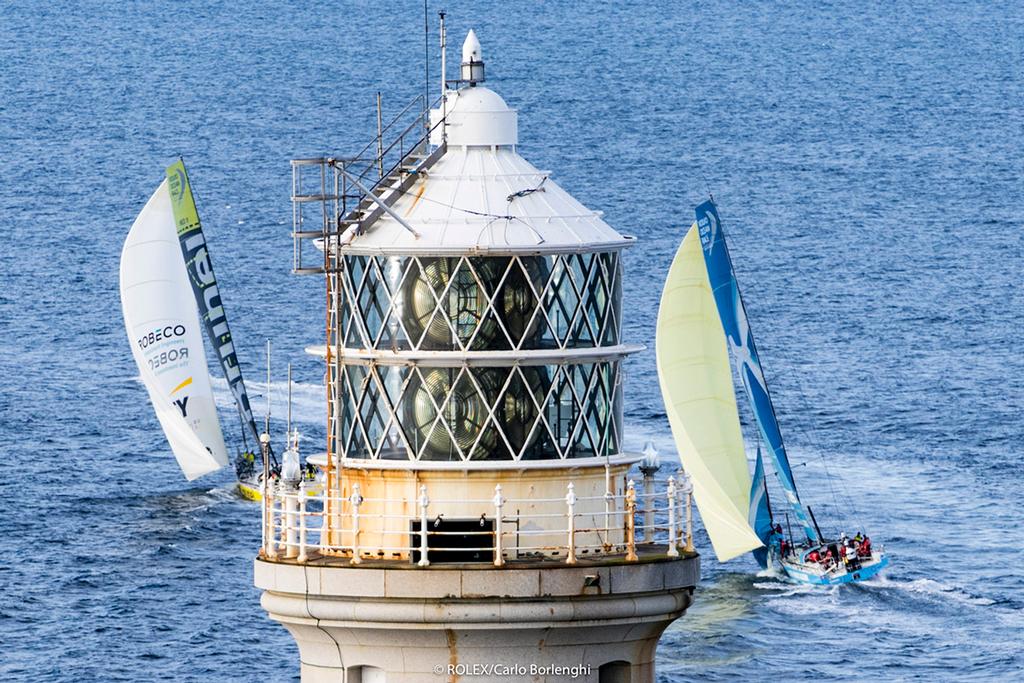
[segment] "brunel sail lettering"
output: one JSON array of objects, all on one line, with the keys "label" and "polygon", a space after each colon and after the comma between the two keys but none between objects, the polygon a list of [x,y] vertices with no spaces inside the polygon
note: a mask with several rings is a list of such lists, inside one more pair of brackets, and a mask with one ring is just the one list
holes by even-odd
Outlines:
[{"label": "brunel sail lettering", "polygon": [[177,232],[189,279],[201,318],[210,341],[216,351],[226,379],[243,421],[255,439],[259,438],[226,317],[210,257],[183,163],[179,161],[166,170]]},{"label": "brunel sail lettering", "polygon": [[174,404],[180,409],[182,418],[187,418],[187,410],[186,408],[189,396],[186,396],[181,399],[174,400]]},{"label": "brunel sail lettering", "polygon": [[207,249],[204,234],[197,230],[181,242],[183,251],[194,288],[200,301],[201,316],[206,326],[207,331],[219,358],[228,384],[242,414],[244,420],[249,421],[253,419],[234,347]]}]

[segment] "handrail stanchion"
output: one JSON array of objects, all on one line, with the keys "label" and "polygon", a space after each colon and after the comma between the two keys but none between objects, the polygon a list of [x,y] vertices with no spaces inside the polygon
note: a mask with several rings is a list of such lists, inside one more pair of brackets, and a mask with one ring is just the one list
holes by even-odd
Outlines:
[{"label": "handrail stanchion", "polygon": [[363,500],[360,491],[360,483],[354,483],[352,489],[350,501],[352,505],[352,522],[353,526],[352,533],[352,556],[350,563],[356,565],[361,564],[360,550],[359,545],[360,536],[359,513],[359,508]]},{"label": "handrail stanchion", "polygon": [[304,563],[307,561],[306,542],[307,531],[306,502],[306,482],[304,474],[302,479],[299,484],[298,493],[299,499],[298,504],[299,526],[298,549],[298,554],[296,559],[298,563]]},{"label": "handrail stanchion", "polygon": [[574,520],[575,512],[575,507],[577,500],[574,489],[574,485],[571,481],[567,486],[566,502],[567,506],[568,529],[568,542],[566,564],[576,564],[575,543],[575,524]]},{"label": "handrail stanchion", "polygon": [[278,543],[278,553],[287,557],[288,547],[287,543],[288,523],[288,516],[287,512],[288,500],[288,494],[282,481],[279,479],[276,486],[277,490],[276,496],[279,500],[278,504],[279,510],[278,519],[280,527],[277,539]]},{"label": "handrail stanchion", "polygon": [[655,531],[655,481],[654,474],[658,469],[642,464],[640,468],[643,476],[643,529],[642,538],[645,543],[650,543],[654,541]]},{"label": "handrail stanchion", "polygon": [[420,531],[419,535],[420,551],[420,558],[417,564],[421,567],[427,567],[430,563],[428,557],[428,516],[427,512],[430,501],[428,496],[427,487],[424,483],[420,488],[420,494],[418,502],[420,513]]},{"label": "handrail stanchion", "polygon": [[655,541],[655,527],[656,523],[655,512],[655,476],[660,467],[658,453],[652,442],[648,441],[643,451],[644,459],[639,463],[639,468],[643,476],[643,532],[642,536],[645,543],[651,543]]},{"label": "handrail stanchion", "polygon": [[669,529],[668,548],[667,555],[671,557],[677,557],[679,554],[676,544],[676,530],[677,526],[676,513],[676,484],[674,476],[670,476],[668,480],[667,492],[669,516]]},{"label": "handrail stanchion", "polygon": [[328,504],[329,491],[325,480],[322,486],[322,514],[320,536],[320,546],[322,550],[326,549],[332,545],[330,536],[331,522],[330,516],[331,514],[331,508]]},{"label": "handrail stanchion", "polygon": [[266,485],[266,494],[270,500],[270,518],[269,537],[267,541],[270,545],[270,560],[278,559],[278,521],[276,521],[278,514],[274,509],[279,507],[276,486],[272,480]]},{"label": "handrail stanchion", "polygon": [[[284,522],[282,537],[284,544],[284,556],[287,558],[296,558],[299,553],[297,541],[297,526],[295,518],[299,507],[297,491],[293,490],[289,492],[286,491],[283,498],[285,507]],[[290,483],[286,488],[291,488]]]},{"label": "handrail stanchion", "polygon": [[630,478],[627,486],[627,490],[625,498],[625,527],[627,548],[626,561],[633,562],[639,560],[636,553],[635,534],[636,493],[635,486],[635,482]]},{"label": "handrail stanchion", "polygon": [[685,551],[689,553],[694,553],[692,526],[692,499],[693,487],[690,475],[684,471],[681,475],[682,487],[682,491],[685,495],[686,517],[686,534]]},{"label": "handrail stanchion", "polygon": [[605,479],[606,489],[604,495],[605,506],[604,527],[604,535],[603,544],[605,551],[611,550],[610,533],[611,526],[610,521],[612,506],[614,495],[612,490],[610,466],[606,460],[605,467]]},{"label": "handrail stanchion", "polygon": [[493,565],[501,568],[504,564],[502,544],[502,521],[503,515],[502,511],[505,500],[502,495],[502,488],[501,484],[496,484],[493,501],[495,508],[494,556]]},{"label": "handrail stanchion", "polygon": [[260,556],[265,558],[269,557],[268,544],[268,522],[267,515],[268,495],[266,478],[264,477],[261,482],[260,486],[261,498],[261,541]]}]

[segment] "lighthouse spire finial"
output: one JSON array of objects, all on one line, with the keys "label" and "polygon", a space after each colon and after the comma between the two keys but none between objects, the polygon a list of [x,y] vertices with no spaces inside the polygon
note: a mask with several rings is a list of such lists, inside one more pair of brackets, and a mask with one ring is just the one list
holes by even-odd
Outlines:
[{"label": "lighthouse spire finial", "polygon": [[471,86],[484,82],[484,63],[482,59],[482,51],[479,39],[477,37],[474,30],[470,29],[462,47],[461,80],[468,83]]}]

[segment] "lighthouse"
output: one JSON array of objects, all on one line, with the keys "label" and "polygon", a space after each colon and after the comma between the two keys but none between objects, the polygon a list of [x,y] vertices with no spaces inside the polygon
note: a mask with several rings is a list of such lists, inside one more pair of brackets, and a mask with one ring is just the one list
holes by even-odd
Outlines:
[{"label": "lighthouse", "polygon": [[388,122],[379,113],[376,138],[354,156],[293,160],[294,271],[325,278],[325,341],[307,349],[325,362],[326,451],[306,458],[320,470],[319,491],[293,476],[263,484],[262,545],[254,570],[264,609],[293,635],[299,647],[302,680],[356,683],[432,681],[653,681],[656,643],[666,627],[685,612],[700,576],[689,533],[689,489],[683,473],[658,479],[656,458],[623,448],[624,362],[643,348],[622,338],[623,254],[636,240],[619,233],[518,153],[517,112],[486,85],[483,49],[472,30],[464,43],[458,80],[446,81],[436,102],[421,96]]}]

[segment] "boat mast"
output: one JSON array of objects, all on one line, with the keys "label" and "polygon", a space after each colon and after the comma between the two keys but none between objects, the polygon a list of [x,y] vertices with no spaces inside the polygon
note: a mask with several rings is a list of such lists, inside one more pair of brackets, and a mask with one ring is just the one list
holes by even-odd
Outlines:
[{"label": "boat mast", "polygon": [[[768,479],[767,476],[762,476],[762,483],[764,488],[765,496],[765,500],[766,506],[768,510],[770,522],[772,523],[774,530],[774,517],[772,513],[772,509],[771,504],[767,482]],[[788,521],[788,514],[787,519]]]},{"label": "boat mast", "polygon": [[[780,442],[784,451],[784,444],[781,433],[781,425],[778,420],[771,394],[765,377],[763,388],[768,400],[768,406],[770,409],[779,434]],[[749,327],[749,322],[750,318],[746,310],[744,300],[738,279],[734,274],[733,279],[737,294],[738,304]],[[721,243],[731,270],[734,272],[731,255],[727,241],[723,237]],[[760,358],[756,348],[756,343],[753,338],[753,332],[749,331],[749,336],[753,354],[758,360],[760,366]],[[795,481],[795,475],[789,477],[791,486],[795,494],[799,500],[799,493]],[[724,228],[721,224],[721,220],[719,218],[719,230],[721,230],[724,237]],[[771,452],[775,455],[775,450],[769,442],[768,446]],[[757,420],[756,409],[755,412],[755,421]],[[761,366],[761,371],[763,374],[763,366]],[[786,457],[788,462],[788,454]]]},{"label": "boat mast", "polygon": [[[820,534],[810,522],[800,499],[793,472],[787,456],[781,429],[761,363],[724,231],[724,227],[712,199],[696,207],[696,217],[711,286],[727,339],[734,346],[732,354],[755,416],[760,435],[768,446],[775,470],[792,510],[802,525],[810,542],[821,540],[814,537]],[[714,252],[721,248],[720,256],[714,256]],[[719,293],[721,287],[729,287]]]},{"label": "boat mast", "polygon": [[824,543],[825,539],[822,533],[814,515],[813,511],[809,505],[806,508],[810,516],[816,530],[818,534],[820,542]]},{"label": "boat mast", "polygon": [[290,448],[292,435],[292,368],[290,362],[287,366],[287,419],[286,424],[287,436],[286,443],[288,443]]},{"label": "boat mast", "polygon": [[265,433],[269,435],[270,431],[271,405],[270,384],[271,386],[271,341],[268,339],[266,343],[266,396]]}]

